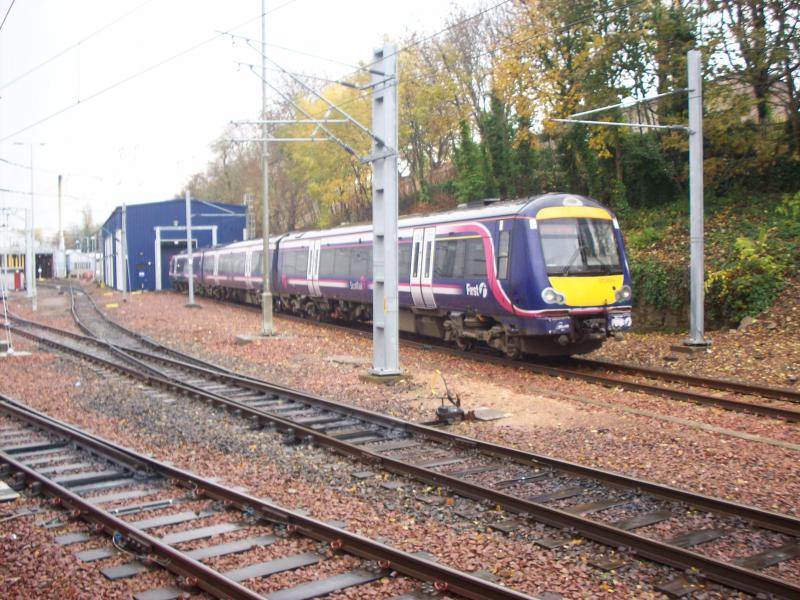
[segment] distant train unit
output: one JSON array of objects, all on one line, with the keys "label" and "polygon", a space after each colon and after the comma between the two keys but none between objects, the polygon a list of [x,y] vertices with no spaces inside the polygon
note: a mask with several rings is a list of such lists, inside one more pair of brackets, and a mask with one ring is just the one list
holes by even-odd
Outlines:
[{"label": "distant train unit", "polygon": [[[600,347],[610,335],[630,328],[632,295],[628,265],[617,220],[608,209],[587,198],[569,194],[548,194],[531,199],[492,203],[476,208],[465,207],[442,213],[402,218],[399,222],[399,290],[400,330],[450,341],[465,350],[480,341],[514,358],[524,355],[557,356],[586,353]],[[276,310],[319,319],[371,320],[372,316],[372,228],[368,224],[280,235],[270,239],[270,283]],[[197,293],[217,298],[259,304],[261,291],[262,241],[256,240],[196,251],[193,257],[193,271]],[[181,253],[170,261],[170,277],[175,290],[187,289],[187,256]]]}]

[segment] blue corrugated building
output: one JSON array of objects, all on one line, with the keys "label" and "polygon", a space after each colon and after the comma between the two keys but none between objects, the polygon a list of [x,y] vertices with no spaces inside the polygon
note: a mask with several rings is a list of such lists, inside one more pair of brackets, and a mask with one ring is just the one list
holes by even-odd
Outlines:
[{"label": "blue corrugated building", "polygon": [[[186,249],[186,215],[184,198],[158,202],[126,205],[127,246],[129,290],[160,290],[169,288],[168,268],[170,257]],[[192,236],[194,249],[244,240],[246,235],[246,206],[192,199]],[[123,273],[122,228],[122,207],[117,207],[101,227],[101,250],[103,257],[103,280],[107,286],[122,290],[124,282]]]}]

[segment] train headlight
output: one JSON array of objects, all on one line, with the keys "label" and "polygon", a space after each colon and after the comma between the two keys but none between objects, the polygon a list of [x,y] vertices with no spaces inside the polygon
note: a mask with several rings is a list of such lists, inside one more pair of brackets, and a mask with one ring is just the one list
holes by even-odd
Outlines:
[{"label": "train headlight", "polygon": [[555,290],[551,287],[547,287],[542,291],[541,296],[544,302],[548,304],[563,304],[565,301],[565,296]]},{"label": "train headlight", "polygon": [[629,285],[624,285],[623,287],[616,291],[615,296],[617,302],[622,302],[631,300],[632,295],[632,291]]}]

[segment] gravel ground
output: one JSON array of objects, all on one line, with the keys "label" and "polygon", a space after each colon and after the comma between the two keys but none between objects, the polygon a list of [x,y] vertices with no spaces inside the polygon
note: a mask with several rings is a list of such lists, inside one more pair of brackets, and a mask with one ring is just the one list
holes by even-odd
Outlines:
[{"label": "gravel ground", "polygon": [[673,369],[680,371],[765,384],[797,388],[800,384],[800,341],[796,333],[800,323],[800,281],[790,281],[778,300],[769,310],[753,319],[746,319],[736,328],[706,332],[713,345],[706,351],[687,356],[670,350],[672,345],[680,344],[686,334],[640,333],[626,334],[625,341],[619,344],[607,344],[590,357],[608,359]]},{"label": "gravel ground", "polygon": [[[545,454],[605,468],[776,511],[800,515],[800,481],[796,476],[797,450],[758,442],[715,431],[698,430],[683,423],[625,412],[625,408],[642,409],[661,415],[800,445],[800,426],[769,419],[533,374],[522,368],[502,367],[423,350],[402,348],[401,364],[412,380],[387,387],[364,382],[360,379],[371,359],[371,341],[360,336],[276,318],[279,335],[244,345],[236,344],[236,334],[257,334],[260,315],[251,309],[201,300],[204,310],[185,311],[182,297],[175,294],[132,295],[130,302],[110,311],[113,317],[168,344],[261,378],[394,415],[420,421],[430,420],[443,392],[443,383],[434,370],[440,370],[451,390],[459,394],[467,408],[485,406],[507,411],[512,418],[486,423],[465,423],[455,428],[462,433]],[[98,296],[100,304],[118,302],[118,295]],[[355,365],[331,360],[344,355],[353,357]]]},{"label": "gravel ground", "polygon": [[[403,367],[414,375],[410,382],[389,386],[370,385],[358,379],[366,367],[323,360],[344,353],[360,359],[370,359],[369,342],[358,336],[330,332],[314,326],[277,320],[281,335],[249,345],[236,345],[235,334],[257,332],[259,316],[251,310],[205,302],[203,311],[192,311],[189,325],[176,318],[187,314],[178,295],[136,295],[113,315],[155,338],[267,379],[386,412],[427,421],[438,401],[430,395],[432,371],[438,367],[469,406],[499,405],[515,414],[513,420],[459,425],[461,432],[556,456],[602,466],[786,512],[796,512],[797,482],[790,476],[796,460],[794,452],[723,435],[702,432],[673,423],[655,423],[652,419],[546,395],[551,390],[613,402],[610,396],[634,396],[581,384],[538,377],[524,371],[447,358],[424,351],[403,350]],[[351,475],[365,468],[315,448],[282,446],[277,436],[244,430],[238,420],[181,398],[167,404],[126,380],[75,366],[71,362],[40,353],[9,364],[15,376],[3,380],[2,391],[27,401],[55,415],[208,476],[216,475],[284,504],[309,510],[317,518],[344,520],[350,530],[384,538],[409,551],[428,550],[448,564],[468,570],[485,569],[501,577],[502,582],[532,594],[552,590],[568,598],[611,597],[637,598],[660,597],[652,588],[670,574],[664,568],[635,561],[626,568],[608,575],[587,565],[590,558],[614,552],[579,539],[554,552],[536,547],[530,539],[557,533],[541,526],[504,536],[491,530],[486,523],[511,517],[455,498],[433,505],[418,498],[442,493],[402,479],[400,489],[387,490],[379,476],[359,481]],[[736,414],[730,426],[745,430],[756,424],[766,427],[760,434],[784,435],[787,425]],[[378,598],[411,583],[402,579],[369,586]],[[55,298],[47,321],[64,326],[64,314]],[[722,412],[688,406],[694,419],[714,418]],[[455,515],[456,510],[484,510],[481,518],[466,520]],[[696,597],[730,597],[710,589]],[[636,397],[634,402],[661,402],[665,413],[672,404]],[[686,457],[702,461],[703,469],[686,461]],[[102,303],[117,300],[114,296],[97,296]]]}]

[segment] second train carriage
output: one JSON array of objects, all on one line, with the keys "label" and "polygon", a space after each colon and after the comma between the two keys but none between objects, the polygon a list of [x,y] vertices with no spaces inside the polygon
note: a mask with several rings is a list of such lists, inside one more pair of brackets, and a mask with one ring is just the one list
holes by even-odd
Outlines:
[{"label": "second train carriage", "polygon": [[[526,354],[547,356],[585,353],[599,347],[611,334],[631,328],[631,298],[630,276],[618,223],[612,212],[593,200],[571,194],[548,194],[535,198],[400,219],[398,245],[400,330],[452,341],[464,349],[479,340],[511,356]],[[281,235],[270,240],[271,289],[277,309],[318,318],[372,319],[372,233],[369,224]],[[257,240],[206,250],[195,261],[195,278],[199,293],[258,304],[261,290],[261,242]],[[170,270],[178,290],[185,287],[186,256],[178,256]]]}]

